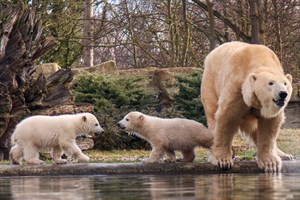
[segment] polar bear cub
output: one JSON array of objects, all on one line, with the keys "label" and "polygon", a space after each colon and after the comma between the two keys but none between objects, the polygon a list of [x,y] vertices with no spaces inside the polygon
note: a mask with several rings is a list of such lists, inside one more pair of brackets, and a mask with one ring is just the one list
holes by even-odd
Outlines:
[{"label": "polar bear cub", "polygon": [[89,161],[89,157],[83,154],[79,147],[77,145],[75,140],[78,135],[86,135],[90,137],[93,137],[103,132],[103,130],[95,116],[89,113],[80,113],[78,114],[70,114],[54,116],[46,116],[38,115],[29,117],[23,120],[17,125],[15,130],[12,135],[11,139],[12,147],[9,154],[13,164],[20,164],[21,158],[23,158],[29,164],[43,164],[43,160],[39,160],[39,152],[52,151],[53,160],[58,164],[63,164],[67,162],[67,160],[61,158],[62,154],[66,152],[66,155],[78,160],[80,162],[85,162]]},{"label": "polar bear cub", "polygon": [[128,132],[133,133],[137,136],[146,140],[150,143],[152,147],[152,151],[149,158],[144,161],[149,163],[157,162],[166,154],[168,158],[164,161],[171,162],[176,162],[175,150],[182,151],[183,159],[178,161],[189,162],[193,162],[195,156],[194,149],[196,146],[200,146],[208,148],[212,145],[213,141],[213,136],[207,128],[200,123],[193,120],[184,119],[180,118],[167,119],[147,115],[140,112],[130,112],[120,121],[118,122],[118,126],[122,129]]}]

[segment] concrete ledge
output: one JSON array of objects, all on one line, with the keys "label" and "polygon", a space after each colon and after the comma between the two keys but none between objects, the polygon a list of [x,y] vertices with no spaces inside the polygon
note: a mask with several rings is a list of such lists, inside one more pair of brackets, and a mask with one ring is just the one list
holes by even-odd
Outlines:
[{"label": "concrete ledge", "polygon": [[[209,163],[153,163],[155,164],[147,163],[76,163],[61,165],[13,165],[0,165],[0,176],[47,176],[70,175],[106,175],[111,174],[115,175],[136,174],[206,174],[233,173],[263,173],[263,171],[258,168],[256,163],[252,161],[245,161],[241,162],[235,162],[234,167],[230,170],[223,171],[214,166]],[[300,160],[293,161],[283,161],[282,173],[289,173],[300,172]]]}]

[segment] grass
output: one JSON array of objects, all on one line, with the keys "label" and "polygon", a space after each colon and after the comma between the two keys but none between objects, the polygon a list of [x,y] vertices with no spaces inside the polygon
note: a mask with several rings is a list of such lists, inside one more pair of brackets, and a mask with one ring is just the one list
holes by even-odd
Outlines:
[{"label": "grass", "polygon": [[281,131],[281,132],[278,139],[277,140],[279,148],[285,152],[286,153],[294,155],[298,159],[300,159],[300,129],[284,129],[284,131]]},{"label": "grass", "polygon": [[[107,151],[93,150],[89,150],[84,152],[91,158],[91,162],[142,162],[144,159],[149,157],[150,151],[146,150],[119,150]],[[300,129],[282,129],[280,134],[278,140],[277,140],[279,148],[285,152],[285,153],[292,154],[296,159],[300,159]],[[239,135],[236,135],[233,142],[233,145],[235,153],[235,161],[244,160],[255,160],[256,151],[255,146],[250,142],[243,138]],[[195,162],[206,162],[210,155],[210,151],[206,149],[199,147],[195,149],[196,157]],[[176,152],[176,157],[181,157],[180,153]]]},{"label": "grass", "polygon": [[[88,155],[93,163],[104,163],[127,162],[141,162],[145,159],[149,157],[150,150],[114,150],[110,151],[94,150],[88,150],[83,152]],[[277,141],[279,148],[286,153],[293,155],[296,159],[300,159],[300,129],[282,129],[278,138]],[[236,135],[233,142],[233,146],[235,153],[235,161],[250,160],[255,160],[256,148],[250,142],[243,138],[239,135]],[[210,155],[210,151],[206,149],[198,147],[195,150],[196,155],[195,162],[206,162]],[[0,164],[9,164],[9,161],[0,161]],[[181,157],[180,153],[176,152],[176,157]],[[46,163],[54,163],[51,161],[46,159]]]},{"label": "grass", "polygon": [[[98,162],[103,163],[103,162],[107,163],[118,162],[141,162],[145,159],[149,157],[150,153],[150,150],[115,150],[109,151],[91,150],[90,150],[83,152],[91,158],[91,162]],[[209,150],[202,148],[196,148],[195,152],[197,156],[196,159],[197,162],[201,162],[206,161],[207,158],[209,154]],[[181,156],[179,152],[176,152],[176,157],[180,157]]]}]

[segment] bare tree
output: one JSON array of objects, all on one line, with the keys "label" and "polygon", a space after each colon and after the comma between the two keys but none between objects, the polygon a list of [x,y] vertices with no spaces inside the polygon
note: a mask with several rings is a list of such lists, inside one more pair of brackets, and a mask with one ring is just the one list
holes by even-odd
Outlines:
[{"label": "bare tree", "polygon": [[178,62],[179,45],[179,41],[178,24],[178,20],[176,20],[176,9],[175,11],[172,7],[174,1],[172,0],[167,0],[168,19],[169,31],[170,43],[171,49],[171,53],[172,61],[173,65]]},{"label": "bare tree", "polygon": [[188,53],[190,44],[191,36],[191,32],[189,24],[189,20],[187,14],[187,5],[186,0],[182,0],[182,11],[184,27],[183,46],[181,62],[181,66],[186,66],[188,57]]},{"label": "bare tree", "polygon": [[[250,0],[213,0],[202,1],[196,0],[189,1],[183,0],[166,0],[157,2],[142,0],[127,0],[125,1],[96,1],[101,5],[97,9],[94,46],[97,57],[97,63],[105,61],[109,59],[114,59],[120,68],[136,68],[153,66],[160,67],[183,66],[197,66],[201,67],[205,56],[217,43],[222,43],[226,41],[239,40],[250,43],[262,43],[267,45],[274,49],[278,54],[282,54],[282,60],[290,66],[293,62],[293,67],[297,64],[299,49],[296,44],[298,44],[297,34],[299,34],[299,2],[291,0],[287,1],[279,0]],[[275,10],[277,5],[277,15]],[[278,21],[279,26],[275,25]],[[277,22],[274,17],[277,16]]]},{"label": "bare tree", "polygon": [[206,0],[207,7],[209,19],[209,32],[210,50],[213,50],[216,46],[216,40],[215,23],[213,11],[213,2],[210,0]]},{"label": "bare tree", "polygon": [[[233,32],[237,35],[237,37],[241,38],[242,40],[246,42],[250,42],[251,41],[251,37],[249,36],[240,29],[233,21],[229,19],[224,17],[221,13],[216,10],[213,10],[213,12],[214,16],[218,18],[220,20],[230,28],[231,28]],[[199,0],[191,0],[194,2],[200,7],[205,10],[208,11],[208,8],[206,4]]]},{"label": "bare tree", "polygon": [[248,0],[249,4],[250,13],[251,23],[251,42],[255,44],[259,44],[260,42],[259,36],[260,32],[259,30],[260,26],[259,24],[260,20],[260,12],[259,14],[260,9],[258,8],[262,7],[260,5],[260,0]]},{"label": "bare tree", "polygon": [[93,41],[94,33],[93,35],[94,30],[94,26],[93,15],[94,12],[93,7],[93,0],[85,0],[85,22],[84,37],[83,41],[84,51],[83,50],[84,55],[83,58],[84,62],[83,62],[85,67],[89,67],[94,65],[94,45]]},{"label": "bare tree", "polygon": [[276,49],[278,50],[279,54],[279,58],[282,59],[283,55],[282,56],[283,52],[282,41],[281,34],[282,36],[281,31],[281,27],[279,17],[280,17],[278,8],[277,4],[278,6],[277,0],[272,0],[272,4],[274,8],[274,23],[275,27],[276,43]]}]

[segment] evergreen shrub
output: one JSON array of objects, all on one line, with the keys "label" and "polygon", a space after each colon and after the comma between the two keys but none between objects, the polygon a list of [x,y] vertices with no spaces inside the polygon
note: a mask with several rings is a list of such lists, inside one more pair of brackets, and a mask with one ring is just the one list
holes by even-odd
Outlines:
[{"label": "evergreen shrub", "polygon": [[95,148],[104,150],[119,149],[150,149],[150,145],[145,141],[139,138],[123,132],[118,129],[117,124],[129,111],[139,111],[149,115],[172,118],[173,117],[182,117],[199,121],[205,124],[204,114],[202,105],[199,100],[201,73],[197,72],[187,75],[176,75],[175,87],[178,87],[178,93],[174,95],[171,107],[164,107],[163,103],[157,98],[160,91],[148,85],[148,77],[142,76],[110,76],[98,74],[86,74],[76,77],[77,81],[74,87],[74,93],[76,97],[76,102],[84,102],[91,103],[94,107],[95,113],[101,125],[105,131],[95,142]]},{"label": "evergreen shrub", "polygon": [[206,119],[203,106],[200,100],[200,88],[201,84],[202,74],[200,70],[189,74],[185,74],[177,75],[176,78],[176,82],[175,84],[179,89],[178,93],[174,95],[174,100],[173,107],[177,110],[182,113],[182,114],[185,118],[192,119],[196,121],[198,121],[206,125]]}]

